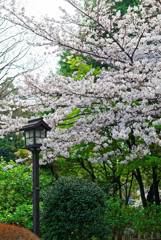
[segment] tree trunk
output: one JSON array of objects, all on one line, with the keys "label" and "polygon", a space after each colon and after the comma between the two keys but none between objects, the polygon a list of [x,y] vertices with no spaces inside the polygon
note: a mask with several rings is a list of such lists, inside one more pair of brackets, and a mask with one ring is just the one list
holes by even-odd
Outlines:
[{"label": "tree trunk", "polygon": [[157,167],[156,166],[152,168],[153,172],[153,181],[154,195],[155,203],[156,205],[160,205],[159,189],[159,180],[157,178],[157,172],[156,171]]},{"label": "tree trunk", "polygon": [[151,204],[155,203],[154,202],[154,190],[153,183],[150,187],[150,189],[147,196],[147,201]]},{"label": "tree trunk", "polygon": [[135,177],[138,182],[140,190],[142,203],[143,207],[146,208],[147,206],[147,202],[146,201],[144,187],[142,179],[141,173],[139,168],[137,168],[136,170],[136,174],[134,171],[133,173]]}]

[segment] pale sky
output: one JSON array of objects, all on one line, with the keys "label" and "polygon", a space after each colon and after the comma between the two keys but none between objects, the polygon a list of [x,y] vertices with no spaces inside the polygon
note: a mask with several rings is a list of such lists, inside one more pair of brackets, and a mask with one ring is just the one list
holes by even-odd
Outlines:
[{"label": "pale sky", "polygon": [[59,17],[61,13],[59,9],[59,6],[61,6],[67,10],[68,11],[70,12],[74,9],[70,6],[71,5],[63,0],[21,0],[21,3],[24,3],[27,8],[28,13],[29,13],[34,16],[39,18],[41,15],[45,15],[46,14],[50,16],[50,17],[59,18]]},{"label": "pale sky", "polygon": [[[67,10],[67,12],[72,13],[74,13],[74,10],[71,5],[63,0],[16,0],[19,2],[19,6],[21,7],[24,6],[26,10],[27,15],[33,16],[37,18],[38,20],[43,15],[47,15],[56,19],[60,19],[59,18],[62,14],[59,8],[59,6],[60,6]],[[51,69],[54,72],[56,72],[57,64],[58,60],[59,60],[57,56],[56,58],[56,54],[52,54],[54,55],[51,55],[46,58],[47,62],[44,67],[40,67],[42,68],[37,71],[39,72],[43,72],[43,76],[47,76]]]}]

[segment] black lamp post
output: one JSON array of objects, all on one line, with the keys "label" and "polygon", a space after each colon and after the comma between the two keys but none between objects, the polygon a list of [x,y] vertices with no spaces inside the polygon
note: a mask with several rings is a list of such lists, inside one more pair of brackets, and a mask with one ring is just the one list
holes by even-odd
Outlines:
[{"label": "black lamp post", "polygon": [[51,129],[48,125],[48,124],[43,121],[43,118],[39,118],[37,119],[29,120],[27,125],[26,125],[20,130],[24,131],[25,141],[25,148],[30,150],[33,154],[33,231],[38,237],[39,235],[39,156],[40,148],[45,137],[46,139],[47,135],[47,131]]}]

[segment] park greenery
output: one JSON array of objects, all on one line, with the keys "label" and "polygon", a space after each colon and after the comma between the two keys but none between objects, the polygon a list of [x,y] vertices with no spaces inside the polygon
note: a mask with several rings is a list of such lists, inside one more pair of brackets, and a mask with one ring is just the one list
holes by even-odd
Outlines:
[{"label": "park greenery", "polygon": [[[125,205],[125,202],[120,200],[119,198],[111,199],[109,195],[105,193],[104,189],[99,187],[97,183],[92,183],[88,180],[79,179],[75,177],[62,177],[55,181],[49,169],[40,168],[40,201],[41,229],[42,239],[48,240],[53,236],[57,239],[91,239],[95,236],[98,239],[106,239],[107,233],[111,238],[118,237],[118,238],[129,229],[133,230],[132,234],[138,234],[142,236],[146,235],[148,238],[153,233],[155,234],[160,231],[161,207],[154,205],[150,205],[145,209],[131,205]],[[0,221],[3,222],[23,226],[31,230],[33,226],[32,217],[32,170],[31,166],[21,165],[16,165],[14,161],[7,163],[1,158],[0,171],[0,188],[1,192],[0,205]],[[91,229],[91,223],[93,227]]]},{"label": "park greenery", "polygon": [[[24,8],[19,11],[14,0],[10,6],[0,4],[3,10],[0,16],[3,24],[7,23],[25,30],[25,33],[33,36],[34,41],[30,43],[30,47],[39,47],[44,46],[52,52],[52,47],[56,46],[60,52],[57,72],[46,77],[43,81],[29,73],[23,73],[24,81],[15,88],[13,81],[17,76],[4,78],[0,84],[0,153],[1,157],[0,168],[0,222],[19,224],[32,231],[32,158],[28,151],[23,150],[25,140],[18,130],[32,117],[43,117],[52,129],[42,144],[40,158],[40,197],[41,237],[45,240],[87,240],[120,239],[124,235],[143,236],[147,238],[159,236],[161,227],[161,204],[160,200],[161,160],[160,150],[161,144],[160,132],[161,128],[161,97],[161,34],[160,30],[161,18],[161,0],[105,0],[82,1],[65,0],[75,8],[76,16],[70,16],[63,10],[64,17],[61,23],[47,17],[41,23],[25,15]],[[9,48],[3,55],[8,54]],[[6,72],[5,77],[10,73]]]},{"label": "park greenery", "polygon": [[[7,162],[1,157],[0,170],[0,189],[1,193],[0,198],[0,221],[6,223],[20,225],[27,228],[32,230],[33,226],[32,217],[33,210],[32,203],[33,203],[32,196],[32,167],[24,165],[17,164],[13,161]],[[40,171],[40,192],[42,192],[51,184],[52,180],[51,174],[47,171],[43,170],[44,171]],[[42,205],[42,196],[40,199],[40,205]]]}]

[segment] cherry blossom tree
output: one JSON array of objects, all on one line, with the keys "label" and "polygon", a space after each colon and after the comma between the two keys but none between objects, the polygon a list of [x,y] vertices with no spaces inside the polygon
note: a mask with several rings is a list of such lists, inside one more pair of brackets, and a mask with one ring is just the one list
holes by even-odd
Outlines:
[{"label": "cherry blossom tree", "polygon": [[[161,57],[161,2],[157,0],[143,0],[139,6],[129,7],[126,14],[122,15],[120,11],[116,10],[115,6],[120,0],[111,1],[99,0],[95,6],[91,3],[85,10],[82,1],[65,0],[75,8],[76,14],[72,16],[68,15],[66,10],[62,10],[64,14],[62,21],[57,21],[52,18],[44,17],[43,21],[38,22],[33,18],[26,17],[24,9],[16,12],[14,0],[11,8],[3,7],[2,17],[24,28],[38,36],[36,46],[46,46],[47,51],[51,53],[64,50],[71,50],[73,54],[80,54],[101,63],[103,67],[97,77],[93,75],[95,69],[91,69],[83,78],[78,81],[70,77],[56,76],[50,76],[43,81],[39,81],[39,76],[34,77],[30,74],[24,76],[24,85],[19,86],[19,95],[23,96],[23,101],[17,101],[11,97],[0,103],[3,107],[2,111],[10,110],[10,115],[5,114],[0,116],[1,125],[0,134],[3,135],[9,131],[17,129],[24,124],[27,119],[21,118],[13,119],[12,112],[18,108],[22,108],[24,112],[31,111],[35,114],[44,113],[44,118],[52,128],[47,139],[42,143],[43,163],[54,161],[61,156],[67,158],[76,156],[81,157],[80,152],[92,143],[92,147],[87,156],[88,161],[92,163],[106,163],[111,157],[116,159],[121,164],[131,164],[135,161],[139,162],[146,161],[150,154],[154,155],[154,146],[161,146],[160,132],[161,118]],[[143,205],[146,206],[146,201],[142,177],[138,163],[138,168],[133,169],[133,173],[139,184]],[[157,204],[160,204],[158,189],[159,181],[156,162],[153,160],[153,180],[152,184],[155,188],[155,197]],[[117,140],[121,146],[117,149],[112,149],[112,143]],[[69,149],[73,149],[72,154]]]}]

